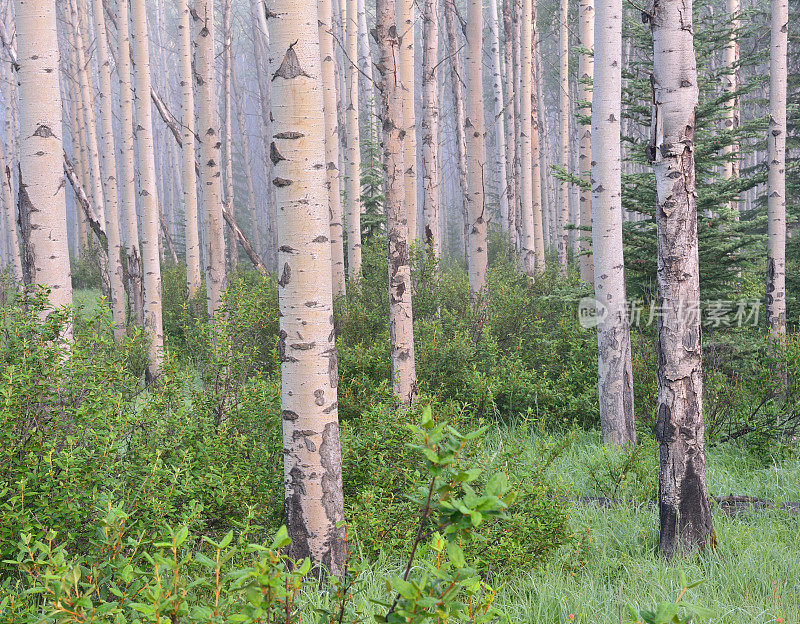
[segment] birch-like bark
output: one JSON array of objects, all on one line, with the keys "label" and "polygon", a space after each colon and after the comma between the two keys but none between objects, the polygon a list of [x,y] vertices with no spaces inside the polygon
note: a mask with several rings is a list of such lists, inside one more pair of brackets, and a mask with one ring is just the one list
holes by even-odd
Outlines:
[{"label": "birch-like bark", "polygon": [[533,28],[531,0],[522,0],[520,48],[521,52],[520,77],[521,88],[520,95],[520,113],[522,124],[520,129],[521,175],[520,213],[522,229],[520,256],[523,271],[532,280],[535,275],[535,240],[533,210],[533,171],[531,138],[532,114],[532,34]]},{"label": "birch-like bark", "polygon": [[[723,77],[723,91],[732,94],[740,88],[740,73],[739,64],[740,52],[739,39],[741,0],[726,0],[727,9],[730,20],[731,37],[724,50],[724,64],[728,71]],[[739,146],[737,142],[724,147],[723,154],[726,158],[723,167],[723,177],[727,180],[738,178],[739,172]],[[739,126],[740,118],[739,95],[731,95],[731,100],[725,104],[724,121],[724,128],[729,131],[735,131]],[[736,211],[736,216],[738,220],[739,202],[728,202],[727,208]]]},{"label": "birch-like bark", "polygon": [[398,73],[401,89],[400,95],[403,99],[403,166],[405,205],[410,242],[418,238],[417,226],[418,216],[417,183],[417,147],[415,105],[416,105],[414,68],[415,64],[415,29],[414,0],[398,0],[397,5],[399,26],[398,37],[400,44]]},{"label": "birch-like bark", "polygon": [[[321,69],[325,127],[326,183],[329,204],[333,294],[338,297],[346,294],[346,288],[343,237],[343,216],[339,173],[339,126],[337,116],[336,73],[333,33],[333,8],[331,0],[318,0],[319,16],[319,37],[321,56]],[[360,233],[360,214],[359,216],[359,235]]]},{"label": "birch-like bark", "polygon": [[516,216],[518,176],[516,158],[518,147],[517,143],[518,129],[518,118],[515,112],[517,101],[517,93],[515,88],[514,75],[518,70],[514,52],[515,43],[514,30],[514,22],[512,18],[512,0],[503,0],[502,11],[504,30],[504,48],[506,71],[505,81],[506,91],[505,95],[506,109],[505,113],[507,134],[506,147],[507,177],[507,222],[502,226],[508,230],[511,246],[515,247],[516,229]]},{"label": "birch-like bark", "polygon": [[377,21],[374,33],[380,52],[377,66],[381,99],[381,112],[384,135],[385,206],[387,222],[389,285],[390,355],[394,392],[402,405],[409,406],[415,401],[417,395],[411,290],[411,278],[407,213],[404,209],[404,194],[402,126],[404,122],[403,110],[404,102],[398,77],[399,71],[398,62],[400,42],[398,36],[395,0],[377,0]]},{"label": "birch-like bark", "polygon": [[695,110],[698,100],[697,72],[693,42],[692,0],[655,0],[651,21],[654,55],[654,100],[649,155],[653,162],[657,195],[656,213],[658,266],[657,271],[659,323],[657,336],[658,394],[656,436],[660,445],[659,495],[660,522],[660,552],[668,559],[682,551],[704,546],[714,535],[706,486],[702,400],[703,393],[696,194],[694,156]]},{"label": "birch-like bark", "polygon": [[501,228],[505,230],[508,226],[508,201],[507,184],[506,137],[504,103],[503,82],[501,68],[500,43],[500,22],[497,0],[490,0],[489,8],[490,14],[492,73],[492,82],[494,102],[493,112],[495,117],[495,134],[496,140],[498,192],[500,212],[499,216]]},{"label": "birch-like bark", "polygon": [[120,2],[117,23],[117,31],[118,45],[116,58],[117,62],[117,71],[120,83],[120,168],[119,199],[125,257],[124,270],[127,286],[130,314],[137,326],[144,327],[143,270],[140,249],[136,203],[134,120],[134,95],[131,82],[131,56],[132,44],[130,36],[128,2]]},{"label": "birch-like bark", "polygon": [[220,123],[216,107],[216,81],[214,59],[214,13],[213,0],[197,0],[194,15],[196,58],[195,78],[197,87],[196,92],[199,101],[198,120],[198,136],[201,143],[200,174],[202,189],[202,201],[205,230],[207,306],[209,317],[215,317],[222,303],[222,298],[227,285],[223,212],[220,163],[221,149],[219,127]]},{"label": "birch-like bark", "polygon": [[457,167],[462,199],[461,211],[463,216],[465,259],[470,255],[468,249],[469,227],[468,204],[467,200],[468,188],[466,144],[465,127],[466,126],[463,83],[455,19],[455,13],[454,0],[442,0],[445,16],[445,24],[447,36],[447,44],[446,48],[452,75],[450,80],[455,112],[455,119],[457,155]]},{"label": "birch-like bark", "polygon": [[276,0],[270,7],[275,16],[269,20],[274,51],[270,65],[273,87],[274,138],[271,147],[278,212],[280,339],[284,451],[285,519],[290,538],[289,555],[295,559],[309,557],[318,574],[343,575],[346,558],[345,528],[338,526],[344,518],[337,398],[338,375],[332,301],[330,225],[325,166],[325,126],[316,0]]},{"label": "birch-like bark", "polygon": [[523,124],[521,99],[522,87],[522,50],[521,46],[522,34],[522,17],[523,7],[522,0],[513,0],[512,7],[512,29],[511,42],[513,61],[513,71],[511,77],[513,81],[513,101],[515,140],[515,151],[513,161],[513,179],[516,187],[514,205],[510,206],[510,232],[513,248],[516,253],[520,253],[522,240],[522,194],[523,190],[522,161],[522,138]]},{"label": "birch-like bark", "polygon": [[[149,342],[149,360],[146,377],[154,379],[160,374],[163,354],[163,333],[159,244],[160,219],[156,181],[152,118],[150,99],[151,87],[147,23],[146,0],[132,0],[132,31],[135,71],[135,100],[137,124],[136,136],[140,187],[140,199],[142,230],[141,242],[144,292],[143,302],[144,316],[144,330]],[[120,59],[127,54],[129,50],[121,50]],[[122,27],[122,11],[119,18]]]},{"label": "birch-like bark", "polygon": [[[233,61],[232,52],[231,25],[231,0],[224,0],[223,5],[223,80],[222,91],[223,95],[224,139],[223,145],[224,149],[223,157],[225,165],[225,204],[231,215],[235,217],[235,191],[233,175],[233,154],[232,131],[233,127],[231,74]],[[235,236],[229,236],[228,243],[230,270],[235,271],[238,264],[238,248]]]},{"label": "birch-like bark", "polygon": [[[2,199],[4,214],[4,220],[7,231],[10,247],[10,264],[13,269],[14,279],[18,282],[22,283],[24,278],[22,268],[18,235],[15,214],[15,206],[13,198],[12,173],[5,157],[5,149],[0,141],[0,199]],[[5,247],[6,240],[4,238],[2,242]]]},{"label": "birch-like bark", "polygon": [[[55,308],[72,305],[72,291],[66,216],[65,181],[63,172],[62,117],[62,103],[59,81],[59,53],[55,2],[48,0],[15,0],[18,43],[17,73],[18,83],[20,152],[18,187],[19,217],[23,242],[23,271],[26,285],[47,287],[50,291],[49,302]],[[71,328],[68,324],[61,338],[67,342],[71,339]]]},{"label": "birch-like bark", "polygon": [[537,271],[541,272],[545,270],[546,260],[544,242],[542,195],[541,146],[539,115],[538,75],[539,41],[537,22],[537,0],[532,0],[532,59],[531,68],[532,74],[530,127],[532,171],[532,208],[534,233],[535,267]]},{"label": "birch-like bark", "polygon": [[182,117],[181,121],[182,131],[182,165],[183,199],[185,218],[185,240],[187,271],[187,287],[189,299],[193,298],[200,289],[202,282],[198,217],[198,203],[195,150],[195,119],[192,56],[192,25],[191,8],[188,3],[184,3],[181,8],[179,25],[181,70]]},{"label": "birch-like bark", "polygon": [[621,108],[622,86],[621,69],[623,0],[596,0],[596,30],[592,44],[594,51],[593,84],[597,85],[592,103],[590,168],[593,247],[596,251],[594,255],[594,273],[595,297],[604,314],[598,316],[597,336],[598,344],[598,382],[601,428],[604,442],[613,446],[636,445],[636,433],[634,415],[630,333],[627,312],[622,237],[621,132]]},{"label": "birch-like bark", "polygon": [[346,67],[347,86],[346,135],[347,173],[346,190],[347,203],[348,271],[350,280],[355,283],[359,281],[361,274],[362,254],[360,217],[361,211],[361,165],[359,115],[358,70],[353,64],[357,60],[358,48],[358,21],[356,0],[347,0],[346,6],[345,31],[348,62]]},{"label": "birch-like bark", "polygon": [[357,0],[358,20],[359,30],[358,28],[359,48],[358,63],[363,73],[362,82],[364,86],[363,92],[365,97],[365,103],[369,112],[369,128],[374,127],[376,111],[376,105],[374,87],[373,62],[373,58],[369,40],[369,32],[367,24],[365,0]]},{"label": "birch-like bark", "polygon": [[439,213],[440,177],[438,163],[439,133],[439,107],[437,78],[439,33],[438,28],[438,0],[425,0],[423,10],[423,66],[422,73],[423,105],[422,138],[423,213],[424,217],[423,232],[423,243],[437,259],[441,254],[441,239],[439,225]]},{"label": "birch-like bark", "polygon": [[96,48],[99,69],[100,87],[98,95],[101,120],[104,174],[103,178],[106,203],[105,210],[105,230],[107,239],[109,280],[110,284],[110,301],[116,338],[120,339],[124,335],[126,320],[124,278],[121,261],[121,241],[118,205],[117,167],[115,153],[115,146],[110,61],[109,57],[107,32],[102,0],[93,0],[95,34],[97,43]]},{"label": "birch-like bark", "polygon": [[469,281],[471,294],[474,298],[485,290],[488,264],[487,245],[488,228],[485,195],[487,174],[486,169],[486,154],[484,138],[484,112],[482,83],[483,25],[482,4],[481,0],[468,0],[466,33],[467,45],[466,65],[467,75],[467,114],[465,122],[465,130],[467,145],[468,189],[467,198],[470,227],[469,236]]},{"label": "birch-like bark", "polygon": [[786,116],[787,92],[788,0],[772,0],[770,52],[769,121],[767,139],[768,150],[767,229],[766,326],[772,334],[781,335],[785,333],[786,321],[786,270],[785,266],[786,226],[786,144],[787,122]]},{"label": "birch-like bark", "polygon": [[[560,166],[568,172],[570,159],[569,142],[569,123],[570,119],[569,98],[569,33],[568,28],[569,6],[569,0],[560,0],[560,12],[559,16],[560,26],[559,79],[560,159]],[[560,185],[558,222],[557,226],[559,276],[566,276],[568,268],[569,231],[566,229],[569,222],[569,183],[561,180]]]},{"label": "birch-like bark", "polygon": [[[579,9],[579,38],[581,47],[590,52],[582,51],[579,57],[579,100],[586,103],[582,112],[591,114],[593,98],[593,57],[595,22],[595,0],[580,0]],[[580,126],[579,162],[581,178],[588,181],[591,175],[591,122]],[[590,233],[580,230],[580,276],[583,281],[590,284],[594,282],[594,271]],[[592,227],[592,189],[581,187],[579,199],[580,226]],[[621,63],[621,48],[616,62]],[[615,116],[619,125],[619,110]]]}]

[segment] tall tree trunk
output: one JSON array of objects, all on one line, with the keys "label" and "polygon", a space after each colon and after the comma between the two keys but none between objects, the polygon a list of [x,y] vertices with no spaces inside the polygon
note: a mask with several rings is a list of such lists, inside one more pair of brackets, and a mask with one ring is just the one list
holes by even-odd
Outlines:
[{"label": "tall tree trunk", "polygon": [[[9,263],[13,268],[13,274],[16,281],[23,282],[23,275],[20,252],[19,239],[16,227],[15,208],[15,204],[13,199],[12,176],[11,168],[6,161],[4,147],[0,141],[0,190],[4,214],[4,220],[10,245],[10,254]],[[5,247],[6,242],[5,237],[2,242]]]},{"label": "tall tree trunk", "polygon": [[357,62],[358,48],[358,20],[356,0],[347,0],[345,25],[347,56],[347,107],[346,116],[347,168],[347,182],[346,186],[347,206],[348,256],[348,270],[351,281],[356,282],[360,279],[362,259],[361,232],[360,216],[361,212],[361,160],[359,123],[358,68],[353,64]]},{"label": "tall tree trunk", "polygon": [[598,314],[598,383],[601,426],[604,442],[615,446],[636,445],[636,433],[634,415],[630,334],[627,314],[622,235],[621,130],[622,0],[596,0],[596,34],[592,43],[594,51],[593,84],[597,85],[592,102],[591,151],[588,156],[592,164],[590,172],[593,224],[594,272],[595,298],[604,314]]},{"label": "tall tree trunk", "polygon": [[463,216],[464,232],[464,246],[465,258],[468,258],[468,242],[469,222],[467,204],[468,187],[465,124],[465,111],[463,85],[455,18],[454,0],[442,0],[445,16],[445,23],[447,35],[447,54],[449,58],[451,70],[451,85],[455,111],[456,140],[457,152],[457,168],[462,200],[461,211]]},{"label": "tall tree trunk", "polygon": [[202,199],[207,257],[206,265],[207,308],[210,317],[215,317],[222,303],[222,297],[227,285],[222,194],[221,188],[219,119],[216,107],[216,81],[214,61],[214,19],[213,0],[197,0],[195,7],[196,82],[199,101],[198,127],[201,144],[201,170]]},{"label": "tall tree trunk", "polygon": [[539,40],[537,22],[537,5],[536,0],[532,0],[532,13],[531,17],[532,25],[532,58],[531,69],[532,73],[530,126],[532,171],[532,206],[534,233],[535,265],[537,271],[544,271],[546,262],[544,242],[542,194],[541,147],[539,115],[538,77]]},{"label": "tall tree trunk", "polygon": [[102,128],[104,176],[104,187],[106,203],[105,210],[105,226],[108,254],[108,268],[110,284],[110,301],[117,340],[124,334],[126,320],[124,278],[121,262],[121,241],[118,206],[117,169],[115,151],[111,74],[106,24],[101,0],[93,0],[95,34],[97,41],[96,49],[98,58],[100,81],[100,89],[98,94]]},{"label": "tall tree trunk", "polygon": [[659,322],[657,348],[658,370],[658,394],[656,436],[660,445],[659,496],[660,520],[660,552],[669,559],[681,551],[704,546],[713,535],[712,520],[706,486],[704,446],[701,329],[699,311],[699,279],[696,196],[694,156],[695,109],[698,99],[697,71],[693,42],[691,0],[655,0],[651,22],[654,51],[654,92],[652,136],[649,151],[655,174],[657,197],[656,211],[658,267],[657,273]]},{"label": "tall tree trunk", "polygon": [[501,68],[500,41],[500,21],[497,0],[490,0],[491,40],[492,72],[492,82],[494,99],[495,133],[496,140],[498,189],[500,213],[500,227],[505,231],[508,226],[508,208],[506,144],[507,140],[506,135],[503,84]]},{"label": "tall tree trunk", "polygon": [[271,57],[274,103],[273,110],[275,134],[271,148],[278,209],[280,340],[284,454],[285,516],[290,538],[289,554],[293,559],[309,557],[318,573],[343,574],[346,557],[345,528],[338,526],[344,519],[337,395],[338,376],[332,302],[330,226],[325,167],[325,127],[316,0],[278,0],[271,5],[275,16],[270,21],[275,54]]},{"label": "tall tree trunk", "polygon": [[[233,172],[233,152],[232,131],[233,127],[231,74],[233,61],[232,50],[231,23],[231,0],[224,0],[223,7],[223,83],[222,87],[224,116],[224,152],[223,156],[225,165],[225,204],[231,215],[235,217],[235,190]],[[228,240],[230,269],[235,272],[238,263],[238,248],[235,236],[230,235]]]},{"label": "tall tree trunk", "polygon": [[[337,116],[336,73],[333,33],[333,9],[331,0],[318,0],[319,16],[319,34],[325,129],[326,179],[330,217],[330,238],[331,246],[333,295],[337,296],[346,295],[345,269],[343,241],[343,214],[341,198],[339,171],[339,126]],[[359,216],[359,236],[360,234],[360,214]]]},{"label": "tall tree trunk", "polygon": [[187,286],[189,299],[193,298],[201,288],[202,282],[198,213],[197,181],[195,167],[195,119],[192,56],[192,21],[190,4],[184,3],[181,9],[179,28],[180,42],[182,105],[182,172],[185,221],[185,237],[187,272]]},{"label": "tall tree trunk", "polygon": [[767,210],[768,237],[766,289],[766,320],[768,329],[774,334],[784,334],[786,323],[785,259],[786,231],[786,192],[785,187],[786,149],[787,63],[788,19],[788,0],[772,0],[771,9],[769,112],[770,117],[767,137],[768,151],[767,159],[768,169]]},{"label": "tall tree trunk", "polygon": [[487,243],[488,224],[486,210],[485,191],[487,174],[486,169],[486,154],[484,138],[484,112],[482,83],[483,25],[482,4],[481,0],[468,0],[466,33],[467,43],[466,65],[468,81],[467,115],[465,122],[465,132],[467,140],[468,192],[467,197],[470,226],[469,237],[469,276],[470,290],[474,298],[485,290],[486,276],[488,266]]},{"label": "tall tree trunk", "polygon": [[423,243],[437,259],[441,254],[441,240],[439,226],[439,204],[440,178],[438,163],[439,131],[439,107],[437,77],[438,55],[438,0],[425,0],[423,11],[423,73],[422,77],[423,99],[422,144],[422,166],[424,197],[423,209],[424,221]]},{"label": "tall tree trunk", "polygon": [[[570,112],[569,95],[569,32],[568,28],[569,6],[569,0],[560,0],[560,40],[559,69],[560,155],[560,165],[566,171],[570,170],[569,163],[570,152],[569,131]],[[569,183],[563,180],[560,184],[559,207],[559,214],[557,234],[558,238],[558,253],[559,275],[566,276],[568,268],[569,231],[566,229],[569,222]]]},{"label": "tall tree trunk", "polygon": [[[141,240],[144,295],[143,301],[145,334],[149,341],[149,361],[147,371],[148,378],[155,379],[160,373],[162,360],[163,334],[159,245],[160,213],[157,198],[152,118],[150,99],[151,88],[147,26],[146,0],[132,0],[132,31],[135,71],[135,99],[137,123],[136,133],[141,204],[142,236]],[[128,53],[128,49],[120,51],[120,59]],[[122,11],[119,18],[122,27]]]},{"label": "tall tree trunk", "polygon": [[135,160],[134,133],[134,95],[131,83],[131,40],[130,36],[128,2],[119,3],[119,13],[117,21],[117,33],[118,43],[116,59],[117,63],[117,71],[120,83],[120,171],[119,198],[125,260],[123,267],[127,286],[130,314],[135,324],[140,327],[144,327],[143,271],[140,250],[136,204]]},{"label": "tall tree trunk", "polygon": [[[19,183],[18,199],[24,258],[22,265],[26,285],[50,288],[49,304],[55,308],[72,305],[72,291],[67,232],[65,186],[62,164],[63,154],[62,135],[62,103],[59,81],[59,54],[55,3],[50,0],[15,0],[18,39],[19,131],[20,140]],[[61,338],[66,341],[71,340],[71,329],[68,323]]]},{"label": "tall tree trunk", "polygon": [[[723,74],[723,91],[733,94],[740,88],[740,75],[739,62],[740,54],[739,37],[741,0],[726,0],[727,7],[731,30],[731,37],[724,51],[724,63],[729,73]],[[724,163],[724,178],[728,180],[738,178],[739,172],[739,143],[733,143],[723,149],[723,155],[728,159]],[[724,122],[725,130],[734,131],[739,127],[740,118],[739,107],[739,96],[735,95],[726,104]],[[739,202],[728,202],[727,209],[738,211],[736,216],[738,220]]]},{"label": "tall tree trunk", "polygon": [[[586,103],[584,113],[590,114],[593,100],[593,67],[594,59],[592,51],[594,47],[595,13],[595,0],[580,0],[579,11],[579,36],[580,44],[583,49],[579,57],[579,100]],[[580,274],[583,281],[590,284],[594,282],[594,271],[590,232],[580,231]],[[581,179],[590,181],[591,171],[591,124],[581,125],[579,132],[580,137],[579,158]],[[592,227],[592,195],[591,188],[581,187],[579,200],[580,212],[580,226],[585,227]],[[621,48],[616,58],[618,63],[622,63]],[[616,124],[618,126],[620,113],[618,109],[615,114],[617,119]],[[619,135],[619,127],[615,128]],[[619,162],[618,156],[615,162]]]},{"label": "tall tree trunk", "polygon": [[[369,32],[367,24],[365,0],[357,0],[359,49],[358,62],[364,76],[362,80],[364,87],[363,92],[365,96],[365,103],[369,112],[368,122],[370,129],[374,127],[376,111],[376,107],[374,87],[373,62],[373,58],[369,41]],[[375,141],[375,136],[370,138]]]},{"label": "tall tree trunk", "polygon": [[505,112],[506,124],[507,204],[507,219],[503,226],[508,231],[512,248],[515,240],[517,194],[518,178],[515,163],[517,151],[518,119],[515,113],[517,93],[515,89],[514,77],[516,65],[514,56],[514,27],[512,17],[512,0],[503,0],[502,7],[502,12],[504,28],[504,49],[506,70],[505,83],[506,89],[505,96],[506,108]]},{"label": "tall tree trunk", "polygon": [[411,290],[411,278],[408,229],[404,207],[403,149],[402,136],[404,98],[400,92],[397,61],[400,44],[398,37],[395,0],[377,0],[377,15],[375,35],[381,53],[377,64],[381,102],[382,125],[384,133],[385,206],[387,223],[389,287],[390,354],[394,393],[403,405],[410,406],[415,400],[417,395]]},{"label": "tall tree trunk", "polygon": [[520,42],[521,58],[520,71],[521,75],[520,114],[522,125],[520,130],[521,178],[520,217],[522,221],[521,258],[523,271],[531,280],[535,276],[535,239],[533,209],[533,169],[531,135],[532,121],[532,54],[533,50],[532,41],[533,24],[532,17],[532,0],[522,0],[521,27],[521,38]]},{"label": "tall tree trunk", "polygon": [[415,90],[415,29],[414,0],[399,0],[399,26],[398,37],[400,42],[398,76],[401,87],[400,95],[403,99],[403,168],[405,196],[404,200],[410,241],[414,241],[418,236],[417,226],[418,214],[417,185],[417,147],[415,107],[416,103]]},{"label": "tall tree trunk", "polygon": [[522,17],[523,7],[522,0],[513,0],[512,9],[512,25],[511,42],[513,61],[513,109],[514,113],[515,149],[513,161],[514,183],[516,187],[514,205],[509,207],[510,215],[510,230],[513,250],[517,253],[521,252],[522,210],[523,177],[522,172],[522,135],[523,127],[521,98],[522,88]]}]

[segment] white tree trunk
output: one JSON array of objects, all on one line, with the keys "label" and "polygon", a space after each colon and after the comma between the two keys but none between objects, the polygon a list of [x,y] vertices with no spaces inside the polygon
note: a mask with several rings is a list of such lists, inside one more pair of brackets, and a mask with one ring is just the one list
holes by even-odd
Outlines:
[{"label": "white tree trunk", "polygon": [[[729,73],[723,74],[723,91],[730,93],[737,91],[740,87],[740,77],[739,60],[740,54],[739,37],[741,0],[727,0],[727,9],[731,24],[731,37],[724,51],[724,63]],[[723,154],[727,159],[724,163],[723,175],[726,180],[738,178],[739,172],[739,145],[735,143],[724,148]],[[740,126],[739,96],[734,96],[726,104],[724,120],[724,129],[734,131]],[[727,208],[736,211],[738,220],[739,202],[728,202]]]},{"label": "white tree trunk", "polygon": [[[179,28],[180,41],[182,112],[182,165],[183,199],[185,215],[185,240],[187,271],[187,288],[190,299],[196,295],[202,284],[198,214],[198,205],[197,182],[195,167],[195,119],[192,56],[192,26],[191,7],[186,2],[181,9]],[[253,229],[257,228],[256,222]]]},{"label": "white tree trunk", "polygon": [[637,442],[634,415],[630,333],[627,312],[622,238],[621,131],[622,0],[596,0],[596,35],[593,42],[594,52],[593,83],[597,85],[592,103],[591,150],[591,205],[593,220],[594,274],[595,296],[605,314],[598,316],[597,336],[598,342],[598,384],[601,426],[604,442],[616,446],[633,445]]},{"label": "white tree trunk", "polygon": [[352,63],[357,62],[358,48],[358,20],[356,0],[347,0],[345,25],[347,57],[347,100],[346,120],[347,162],[347,181],[346,185],[348,242],[348,270],[351,281],[356,282],[360,279],[362,259],[361,232],[360,218],[361,210],[361,163],[359,119],[358,70]]},{"label": "white tree trunk", "polygon": [[415,107],[416,103],[415,88],[415,30],[414,0],[398,0],[398,37],[400,42],[398,76],[401,87],[400,95],[403,99],[403,165],[405,205],[410,242],[418,238],[417,161],[417,147]]},{"label": "white tree trunk", "polygon": [[270,7],[276,17],[269,19],[274,52],[270,65],[273,87],[274,140],[271,147],[278,212],[280,337],[283,421],[285,498],[285,521],[292,541],[288,554],[294,558],[309,557],[319,574],[323,568],[334,575],[342,575],[346,557],[345,529],[337,525],[344,520],[337,396],[338,375],[332,301],[330,223],[325,167],[325,126],[316,0],[276,0]]},{"label": "white tree trunk", "polygon": [[537,22],[537,5],[536,0],[532,0],[532,61],[531,65],[532,75],[530,131],[531,137],[532,183],[532,206],[534,233],[535,265],[537,271],[541,272],[545,270],[546,264],[543,223],[541,153],[541,143],[539,117],[539,105],[538,84],[539,80],[537,59],[540,55]]},{"label": "white tree trunk", "polygon": [[655,174],[657,197],[656,211],[658,266],[657,272],[659,317],[657,351],[658,397],[656,435],[660,445],[659,499],[660,512],[660,551],[667,559],[682,551],[704,546],[713,534],[711,513],[706,489],[702,400],[703,393],[696,196],[694,156],[695,110],[698,99],[697,72],[693,41],[691,0],[655,0],[651,23],[654,48],[652,142],[649,151]]},{"label": "white tree trunk", "polygon": [[[579,99],[583,102],[588,102],[584,114],[591,114],[593,91],[592,81],[594,60],[592,52],[594,45],[595,15],[595,0],[580,0],[579,11],[579,36],[581,48],[591,51],[581,53],[579,57]],[[589,181],[591,174],[591,124],[581,125],[579,130],[580,140],[579,152],[580,174],[582,179]],[[594,272],[590,232],[580,231],[580,274],[583,281],[590,284],[594,282]],[[579,200],[580,223],[581,227],[592,227],[592,193],[590,188],[581,188]],[[617,133],[619,133],[619,110],[616,114]],[[622,64],[621,50],[617,57],[617,62]]]},{"label": "white tree trunk", "polygon": [[375,35],[380,52],[377,68],[379,75],[379,89],[381,93],[381,112],[384,137],[385,205],[387,223],[389,287],[390,354],[394,393],[403,405],[410,406],[415,400],[417,395],[411,290],[411,275],[409,253],[409,235],[403,203],[405,194],[402,165],[403,159],[402,128],[404,99],[400,91],[397,62],[400,43],[397,34],[397,20],[394,0],[377,0],[377,20]]},{"label": "white tree trunk", "polygon": [[486,182],[488,175],[486,168],[486,154],[484,138],[484,113],[482,81],[483,29],[482,0],[468,0],[466,33],[467,45],[466,67],[467,79],[467,113],[465,123],[465,131],[467,142],[468,189],[467,198],[470,227],[469,236],[469,276],[470,290],[473,296],[477,296],[485,289],[488,264],[487,245],[487,236],[488,228],[485,195]]},{"label": "white tree trunk", "polygon": [[508,230],[511,246],[515,248],[516,228],[516,209],[518,201],[517,191],[518,183],[518,170],[516,158],[518,149],[517,142],[518,130],[517,125],[519,120],[516,111],[518,104],[518,94],[515,88],[515,75],[518,71],[514,51],[515,46],[514,23],[512,16],[512,0],[503,0],[504,48],[506,71],[505,81],[506,89],[505,97],[506,107],[506,130],[507,136],[506,145],[507,181],[507,220],[503,227]]},{"label": "white tree trunk", "polygon": [[520,216],[522,223],[521,254],[522,270],[532,280],[535,274],[535,239],[533,209],[533,169],[531,136],[532,122],[532,40],[533,42],[532,0],[522,0],[520,52],[521,59],[520,70],[520,117],[523,123],[520,129],[521,173]]},{"label": "white tree trunk", "polygon": [[492,81],[494,101],[495,130],[497,158],[497,172],[500,215],[500,227],[506,231],[508,225],[508,196],[507,187],[508,181],[507,176],[505,112],[504,107],[503,79],[501,69],[500,40],[500,19],[497,0],[490,0],[489,9],[490,13],[492,72]]},{"label": "white tree trunk", "polygon": [[219,128],[220,124],[216,106],[216,85],[214,43],[214,19],[213,0],[196,0],[194,18],[195,24],[196,66],[195,73],[199,103],[198,118],[198,136],[201,143],[201,156],[200,163],[203,213],[205,228],[207,306],[209,317],[216,316],[222,302],[222,297],[227,285],[220,160],[221,148]]},{"label": "white tree trunk", "polygon": [[440,214],[439,202],[440,180],[438,161],[439,135],[439,107],[437,78],[439,33],[438,28],[438,0],[425,0],[423,12],[423,74],[422,79],[423,97],[422,144],[422,166],[424,197],[423,209],[424,219],[423,244],[438,258],[441,254],[441,238],[439,226]]},{"label": "white tree trunk", "polygon": [[364,86],[363,92],[366,98],[367,109],[369,112],[369,123],[372,128],[375,122],[376,106],[374,87],[373,60],[369,37],[369,30],[367,24],[365,0],[357,0],[358,19],[359,29],[358,33],[359,41],[359,53],[358,58],[359,66],[364,75],[362,82]]},{"label": "white tree trunk", "polygon": [[[560,163],[562,168],[569,172],[570,152],[569,130],[570,114],[569,91],[569,32],[568,28],[569,6],[569,0],[560,0],[560,34],[559,75]],[[559,275],[566,276],[568,268],[569,231],[566,229],[570,219],[569,214],[569,199],[570,187],[569,183],[562,181],[560,185],[558,221],[557,228]]]},{"label": "white tree trunk", "polygon": [[788,0],[772,0],[771,10],[770,68],[768,146],[767,163],[768,167],[767,216],[768,237],[766,289],[766,320],[768,329],[775,334],[785,334],[786,318],[785,262],[786,230],[786,144],[787,122],[786,118],[787,88]]},{"label": "white tree trunk", "polygon": [[330,235],[332,264],[333,296],[345,295],[345,271],[343,241],[343,216],[339,172],[339,128],[337,116],[336,76],[336,65],[333,35],[333,9],[331,0],[319,0],[319,36],[321,55],[321,67],[325,128],[326,180],[330,213]]},{"label": "white tree trunk", "polygon": [[[15,204],[13,198],[12,173],[5,157],[5,151],[0,141],[0,196],[4,213],[4,222],[7,229],[8,241],[10,245],[9,262],[13,269],[14,279],[21,283],[24,279],[22,268],[15,214]],[[7,239],[3,238],[1,243],[5,246]]]},{"label": "white tree trunk", "polygon": [[[135,71],[135,98],[137,125],[136,133],[140,191],[142,234],[141,240],[144,295],[143,301],[145,334],[149,341],[149,362],[147,372],[150,379],[156,378],[160,373],[163,354],[163,330],[161,300],[161,282],[159,248],[160,219],[156,181],[151,104],[151,88],[146,6],[146,0],[132,0],[132,31]],[[127,49],[119,52],[121,57],[129,53]]]},{"label": "white tree trunk", "polygon": [[[62,102],[59,83],[59,54],[55,3],[50,0],[15,0],[18,39],[19,131],[20,141],[19,186],[18,196],[24,258],[22,264],[26,284],[50,288],[50,305],[55,308],[72,305],[72,292],[66,216],[65,181],[63,172],[62,115]],[[67,342],[71,337],[71,329],[68,325],[61,338]]]},{"label": "white tree trunk", "polygon": [[[231,77],[233,60],[232,51],[231,20],[231,0],[224,0],[223,5],[223,80],[222,89],[224,128],[223,126],[224,142],[224,150],[223,157],[225,165],[225,205],[230,214],[235,217],[235,188],[233,174],[233,147],[232,136],[233,132],[232,97]],[[235,236],[231,235],[228,239],[229,260],[231,271],[235,271],[238,264],[238,248]]]}]

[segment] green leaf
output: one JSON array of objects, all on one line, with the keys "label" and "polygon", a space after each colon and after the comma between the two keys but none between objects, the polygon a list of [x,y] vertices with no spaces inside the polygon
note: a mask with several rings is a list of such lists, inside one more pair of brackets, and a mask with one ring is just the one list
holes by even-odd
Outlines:
[{"label": "green leaf", "polygon": [[459,569],[466,567],[466,563],[464,555],[462,549],[454,542],[447,542],[447,550],[448,556],[451,562]]},{"label": "green leaf", "polygon": [[278,550],[283,548],[291,543],[291,539],[289,538],[287,529],[286,529],[285,525],[280,527],[274,538],[270,547],[271,550]]},{"label": "green leaf", "polygon": [[224,536],[219,545],[219,548],[222,549],[226,547],[231,543],[233,536],[233,531],[231,530]]},{"label": "green leaf", "polygon": [[188,536],[188,526],[182,526],[175,535],[174,540],[174,545],[177,547],[184,543]]}]

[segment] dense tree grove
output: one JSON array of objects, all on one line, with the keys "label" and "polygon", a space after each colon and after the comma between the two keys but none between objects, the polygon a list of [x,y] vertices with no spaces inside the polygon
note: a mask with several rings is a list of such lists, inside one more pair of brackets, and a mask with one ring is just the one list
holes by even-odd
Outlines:
[{"label": "dense tree grove", "polygon": [[798,622],[800,418],[800,251],[795,234],[800,212],[800,52],[796,0],[422,0],[0,0],[0,622],[368,622],[672,622]]}]

